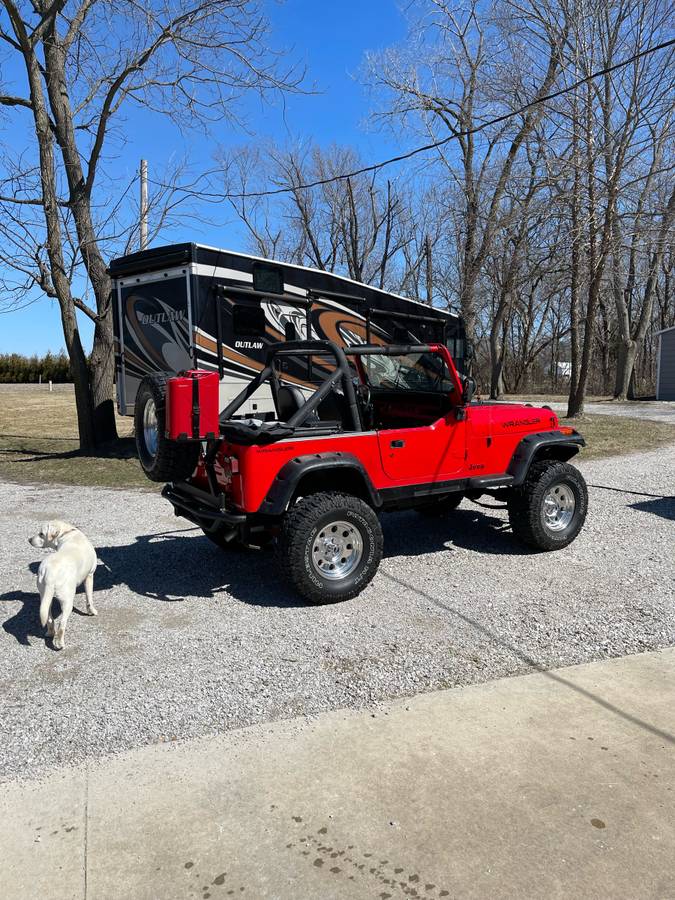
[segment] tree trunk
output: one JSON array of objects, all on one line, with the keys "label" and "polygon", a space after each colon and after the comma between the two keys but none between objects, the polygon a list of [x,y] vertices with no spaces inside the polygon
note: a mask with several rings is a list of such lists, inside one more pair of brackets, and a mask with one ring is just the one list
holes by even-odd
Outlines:
[{"label": "tree trunk", "polygon": [[581,274],[581,236],[580,231],[581,181],[579,143],[578,98],[575,90],[573,108],[572,153],[573,177],[571,212],[571,227],[572,233],[570,299],[570,375],[567,417],[573,417],[575,413],[575,399],[579,378],[580,354],[580,328],[579,301]]},{"label": "tree trunk", "polygon": [[503,350],[498,339],[495,340],[494,331],[491,331],[490,338],[491,368],[490,399],[499,399],[503,392],[503,375],[504,359]]},{"label": "tree trunk", "polygon": [[95,443],[94,419],[87,361],[80,337],[73,306],[68,301],[64,302],[59,299],[64,336],[70,363],[70,368],[74,385],[80,447],[83,452],[87,453],[94,449]]},{"label": "tree trunk", "polygon": [[505,342],[503,332],[507,302],[505,295],[501,294],[497,310],[493,318],[489,336],[491,373],[490,394],[490,399],[498,399],[503,392],[503,375],[505,351]]},{"label": "tree trunk", "polygon": [[618,349],[616,379],[614,390],[614,399],[621,400],[627,400],[631,378],[633,371],[638,348],[636,342],[632,340],[625,340],[620,343]]},{"label": "tree trunk", "polygon": [[91,398],[90,407],[91,422],[84,427],[93,434],[92,447],[117,438],[114,404],[114,356],[111,296],[111,283],[99,248],[91,214],[91,182],[85,179],[73,124],[73,116],[67,86],[63,50],[56,32],[52,28],[49,39],[45,44],[45,55],[48,93],[55,126],[56,135],[63,159],[70,193],[70,203],[83,261],[94,292],[97,312],[91,358],[90,385]]},{"label": "tree trunk", "polygon": [[425,237],[425,263],[426,285],[426,299],[429,306],[433,306],[433,274],[431,241],[428,232]]},{"label": "tree trunk", "polygon": [[462,284],[460,296],[460,308],[465,328],[466,339],[475,347],[476,343],[476,326],[477,322],[475,293],[476,293],[477,274],[470,266],[463,274]]},{"label": "tree trunk", "polygon": [[117,436],[114,402],[114,343],[112,318],[109,314],[95,324],[94,340],[90,365],[94,431],[97,445],[115,440]]}]

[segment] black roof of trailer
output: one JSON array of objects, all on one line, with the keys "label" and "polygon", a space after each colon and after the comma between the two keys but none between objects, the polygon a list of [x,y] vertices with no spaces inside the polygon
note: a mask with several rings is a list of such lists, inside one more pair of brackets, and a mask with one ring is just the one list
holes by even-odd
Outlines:
[{"label": "black roof of trailer", "polygon": [[[363,284],[347,277],[335,273],[234,251],[193,243],[179,243],[132,253],[112,260],[108,269],[113,280],[196,263],[212,269],[215,278],[218,269],[227,268],[250,274],[254,265],[264,263],[280,267],[284,271],[285,280],[294,279],[304,289],[317,293],[322,291],[343,292],[345,298],[361,299],[370,306],[379,299],[385,302],[389,299],[422,307],[420,314],[441,320],[461,321],[458,314],[430,306],[426,303],[406,297],[369,285]],[[208,268],[204,274],[208,277]]]}]

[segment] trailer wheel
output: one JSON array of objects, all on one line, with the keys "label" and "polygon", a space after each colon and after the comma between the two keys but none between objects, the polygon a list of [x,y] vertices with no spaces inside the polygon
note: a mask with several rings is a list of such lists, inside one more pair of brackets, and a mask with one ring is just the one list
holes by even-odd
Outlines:
[{"label": "trailer wheel", "polygon": [[370,506],[355,496],[334,492],[322,492],[305,497],[289,510],[284,518],[276,548],[277,558],[282,574],[303,597],[314,604],[333,603],[353,598],[363,590],[376,574],[382,555],[383,537],[379,520]]},{"label": "trailer wheel", "polygon": [[182,442],[170,441],[165,437],[166,391],[166,379],[163,374],[157,373],[145,377],[139,386],[135,407],[135,433],[138,458],[146,475],[151,481],[164,482],[183,480],[189,477],[196,467],[199,458],[200,446],[197,442]]}]

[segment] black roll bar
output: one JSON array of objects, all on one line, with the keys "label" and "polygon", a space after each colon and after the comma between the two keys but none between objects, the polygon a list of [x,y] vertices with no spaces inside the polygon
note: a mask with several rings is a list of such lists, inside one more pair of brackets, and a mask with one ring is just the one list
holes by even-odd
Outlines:
[{"label": "black roll bar", "polygon": [[287,422],[290,427],[300,426],[315,411],[319,404],[327,395],[335,383],[341,380],[344,394],[347,400],[354,430],[361,431],[362,427],[349,365],[342,349],[331,341],[294,341],[281,343],[270,348],[267,355],[266,365],[243,389],[220,414],[221,421],[229,419],[266,380],[271,379],[275,402],[277,393],[275,361],[278,357],[294,355],[331,355],[335,359],[336,369],[327,378],[305,404],[299,408]]},{"label": "black roll bar", "polygon": [[271,366],[267,365],[258,373],[230,403],[220,414],[220,421],[229,419],[258,388],[265,381],[269,378],[273,371]]},{"label": "black roll bar", "polygon": [[337,381],[341,380],[343,392],[347,400],[355,432],[362,430],[360,417],[350,370],[344,351],[336,344],[330,341],[312,340],[286,342],[270,349],[267,358],[267,365],[273,367],[276,357],[306,355],[310,357],[314,355],[332,355],[336,363],[336,368],[312,396],[288,421],[289,426],[301,425],[315,410]]},{"label": "black roll bar", "polygon": [[308,289],[307,294],[308,299],[312,300],[331,299],[342,301],[349,301],[356,302],[360,304],[367,304],[366,297],[351,294],[328,290],[322,291],[312,289]]},{"label": "black roll bar", "polygon": [[278,409],[277,398],[278,384],[275,362],[277,358],[288,356],[332,356],[336,363],[336,367],[306,402],[291,416],[286,424],[291,427],[300,426],[312,414],[338,381],[342,382],[342,389],[348,403],[354,431],[363,431],[347,356],[378,355],[400,355],[410,353],[432,352],[432,345],[427,344],[391,345],[382,346],[362,345],[343,349],[333,342],[325,340],[283,342],[271,347],[268,352],[265,366],[228,405],[220,415],[220,421],[227,421],[268,378],[271,382],[274,399]]},{"label": "black roll bar", "polygon": [[266,300],[282,301],[289,304],[293,304],[304,307],[312,304],[308,298],[293,294],[287,293],[278,294],[268,291],[261,291],[251,288],[219,284],[215,286],[215,292],[217,296],[223,298],[229,294],[237,295],[257,300],[268,299]]}]

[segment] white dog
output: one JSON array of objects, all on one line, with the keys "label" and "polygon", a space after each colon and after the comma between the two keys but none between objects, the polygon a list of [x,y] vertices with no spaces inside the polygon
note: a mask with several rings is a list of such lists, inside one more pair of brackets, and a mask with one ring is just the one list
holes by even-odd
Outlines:
[{"label": "white dog", "polygon": [[[66,626],[74,605],[74,600],[77,587],[84,582],[88,615],[98,615],[93,603],[93,578],[97,563],[96,551],[85,535],[73,525],[59,520],[42,524],[37,535],[28,540],[33,547],[55,549],[56,553],[50,555],[41,562],[37,577],[37,584],[40,597],[40,619],[42,626],[46,627],[48,636],[53,637],[55,649],[64,648]],[[55,622],[51,610],[52,602],[55,597],[60,602],[61,615]]]}]

